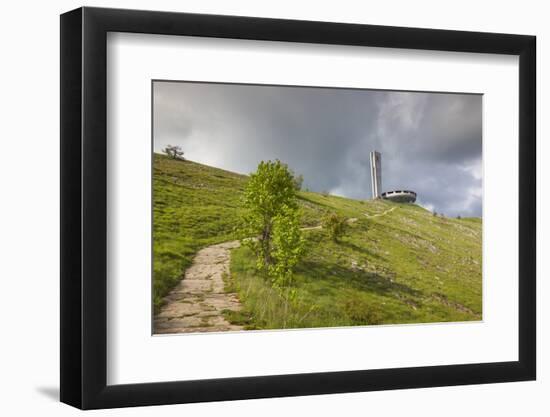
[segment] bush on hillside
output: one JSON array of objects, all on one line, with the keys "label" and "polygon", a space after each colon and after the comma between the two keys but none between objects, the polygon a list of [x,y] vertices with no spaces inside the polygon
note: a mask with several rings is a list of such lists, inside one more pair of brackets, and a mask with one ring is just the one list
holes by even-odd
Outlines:
[{"label": "bush on hillside", "polygon": [[375,306],[365,301],[359,297],[355,296],[348,299],[343,306],[345,313],[352,323],[356,325],[376,325],[382,323],[382,312]]},{"label": "bush on hillside", "polygon": [[325,216],[322,223],[322,227],[326,230],[330,239],[335,242],[344,235],[347,227],[346,219],[336,213],[332,212]]}]

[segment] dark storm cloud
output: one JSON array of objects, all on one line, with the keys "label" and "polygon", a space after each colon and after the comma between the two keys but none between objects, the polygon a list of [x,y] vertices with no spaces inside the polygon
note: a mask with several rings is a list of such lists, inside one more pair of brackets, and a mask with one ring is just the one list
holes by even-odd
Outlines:
[{"label": "dark storm cloud", "polygon": [[369,152],[376,149],[382,153],[382,189],[412,189],[418,193],[420,205],[448,215],[481,216],[481,208],[482,98],[478,95],[418,93],[362,90],[307,88],[188,83],[154,82],[154,148],[157,153],[167,144],[180,145],[189,159],[240,173],[253,172],[259,161],[278,158],[304,176],[304,186],[315,191],[326,191],[353,198],[370,198]]}]

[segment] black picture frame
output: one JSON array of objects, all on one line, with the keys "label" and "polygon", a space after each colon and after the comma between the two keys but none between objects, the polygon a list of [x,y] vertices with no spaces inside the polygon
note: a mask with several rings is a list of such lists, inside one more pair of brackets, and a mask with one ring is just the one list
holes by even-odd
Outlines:
[{"label": "black picture frame", "polygon": [[[534,36],[318,22],[164,12],[93,8],[84,7],[61,15],[61,309],[61,401],[82,409],[90,409],[321,394],[534,380],[536,376],[536,41]],[[505,362],[282,375],[120,385],[107,386],[107,304],[107,180],[106,41],[108,32],[122,32],[345,45],[519,55],[519,294],[519,361]]]}]

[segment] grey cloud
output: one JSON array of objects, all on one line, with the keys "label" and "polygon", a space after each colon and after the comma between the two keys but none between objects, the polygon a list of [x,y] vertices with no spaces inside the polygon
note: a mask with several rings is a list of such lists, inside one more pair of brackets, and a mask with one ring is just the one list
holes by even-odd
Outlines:
[{"label": "grey cloud", "polygon": [[154,82],[154,149],[158,152],[168,143],[182,146],[188,159],[242,173],[252,173],[260,160],[279,158],[304,176],[304,185],[314,191],[327,191],[353,198],[370,199],[369,152],[375,149],[382,152],[383,190],[410,188],[418,192],[420,204],[451,216],[481,216],[482,97],[478,95],[398,92],[388,91],[289,87],[179,82]]}]

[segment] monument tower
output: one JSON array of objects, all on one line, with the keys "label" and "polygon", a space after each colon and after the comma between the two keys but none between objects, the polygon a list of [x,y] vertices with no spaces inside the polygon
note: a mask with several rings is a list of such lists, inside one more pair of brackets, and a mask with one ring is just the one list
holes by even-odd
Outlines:
[{"label": "monument tower", "polygon": [[381,197],[381,154],[376,151],[371,151],[370,154],[371,178],[372,196],[373,200]]}]

